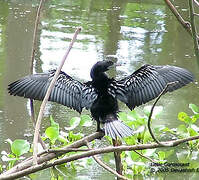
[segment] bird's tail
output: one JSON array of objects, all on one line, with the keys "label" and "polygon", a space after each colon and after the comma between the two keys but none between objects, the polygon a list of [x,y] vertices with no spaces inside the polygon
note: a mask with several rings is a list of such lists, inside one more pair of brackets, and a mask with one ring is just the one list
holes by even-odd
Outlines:
[{"label": "bird's tail", "polygon": [[108,115],[107,117],[106,115],[106,120],[104,125],[105,135],[107,135],[111,137],[113,139],[117,139],[117,137],[121,138],[121,139],[125,137],[130,136],[133,134],[133,130],[128,126],[126,125],[121,121],[116,117],[118,116],[112,115]]}]

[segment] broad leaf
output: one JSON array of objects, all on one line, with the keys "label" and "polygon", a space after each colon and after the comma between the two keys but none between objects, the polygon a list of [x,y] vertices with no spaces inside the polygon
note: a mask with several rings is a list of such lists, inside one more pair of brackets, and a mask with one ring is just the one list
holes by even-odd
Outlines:
[{"label": "broad leaf", "polygon": [[26,153],[30,150],[30,146],[29,142],[25,141],[27,140],[19,139],[17,139],[12,143],[11,148],[12,153],[16,155],[18,157]]},{"label": "broad leaf", "polygon": [[189,108],[194,112],[192,113],[198,114],[199,113],[199,109],[198,106],[197,106],[194,104],[189,104]]}]

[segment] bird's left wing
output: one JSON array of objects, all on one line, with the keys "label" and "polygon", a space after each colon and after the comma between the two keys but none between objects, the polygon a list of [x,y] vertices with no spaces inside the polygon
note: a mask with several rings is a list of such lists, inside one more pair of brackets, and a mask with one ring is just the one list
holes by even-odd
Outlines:
[{"label": "bird's left wing", "polygon": [[167,66],[156,66],[150,65],[146,64],[148,65],[144,65],[132,74],[123,79],[116,81],[113,80],[109,88],[109,92],[123,102],[131,109],[135,108],[135,107],[143,104],[155,98],[163,91],[167,84],[173,82],[177,82],[177,83],[168,87],[167,91],[172,91],[182,87],[194,80],[192,73],[191,73],[185,69],[179,67],[166,65]]},{"label": "bird's left wing", "polygon": [[[75,80],[71,77],[65,73],[61,71],[58,77],[55,85],[51,92],[49,99],[49,101],[57,102],[58,103],[74,109],[75,110],[79,112],[81,112],[84,107],[88,109],[89,109],[92,104],[97,97],[97,95],[95,91],[95,89],[88,85]],[[55,73],[55,70],[52,70],[47,73],[40,73],[27,76],[14,82],[10,84],[9,85],[8,89],[10,94],[20,96],[37,100],[43,100],[51,81]]]}]

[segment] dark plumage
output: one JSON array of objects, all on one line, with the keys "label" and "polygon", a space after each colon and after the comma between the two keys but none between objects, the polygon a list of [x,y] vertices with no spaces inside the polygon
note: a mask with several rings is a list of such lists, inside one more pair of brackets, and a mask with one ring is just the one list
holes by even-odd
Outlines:
[{"label": "dark plumage", "polygon": [[[49,98],[49,101],[57,102],[73,109],[81,113],[83,108],[90,109],[92,116],[97,122],[97,130],[100,131],[100,123],[104,124],[105,134],[111,136],[114,140],[117,137],[123,138],[123,137],[132,135],[132,129],[124,124],[118,119],[117,114],[118,110],[119,112],[117,99],[123,102],[131,109],[143,104],[157,97],[169,82],[179,81],[174,85],[169,87],[167,91],[173,91],[193,81],[193,75],[185,69],[178,67],[166,65],[167,66],[162,66],[144,65],[132,74],[120,80],[110,79],[105,73],[114,62],[108,61],[100,61],[93,66],[90,73],[92,80],[86,83],[82,83],[74,79],[65,73],[61,72],[53,89]],[[8,89],[10,94],[38,100],[43,100],[48,87],[55,73],[55,69],[46,73],[41,73],[27,76],[10,84]]]}]

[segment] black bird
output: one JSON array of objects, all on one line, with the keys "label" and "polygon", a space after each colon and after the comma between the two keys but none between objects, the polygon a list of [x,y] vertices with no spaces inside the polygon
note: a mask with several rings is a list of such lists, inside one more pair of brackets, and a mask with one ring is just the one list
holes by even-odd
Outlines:
[{"label": "black bird", "polygon": [[[143,65],[143,66],[130,75],[120,80],[110,79],[105,72],[113,65],[113,61],[99,61],[91,68],[90,74],[92,81],[82,83],[74,79],[65,73],[61,71],[59,75],[55,86],[50,94],[49,101],[57,102],[73,109],[81,113],[83,108],[90,109],[92,116],[97,122],[97,131],[100,131],[100,123],[104,124],[104,128],[105,134],[111,136],[114,140],[118,137],[121,138],[132,135],[133,132],[131,128],[124,124],[118,119],[117,114],[119,110],[117,101],[118,99],[126,104],[130,109],[134,109],[135,107],[143,104],[157,97],[162,91],[168,83],[177,81],[178,82],[174,85],[168,87],[167,91],[173,91],[193,81],[194,77],[190,72],[182,68],[168,65],[164,66]],[[56,71],[52,70],[47,73],[40,73],[27,76],[10,84],[8,88],[10,94],[38,100],[43,100],[50,83]]]}]

